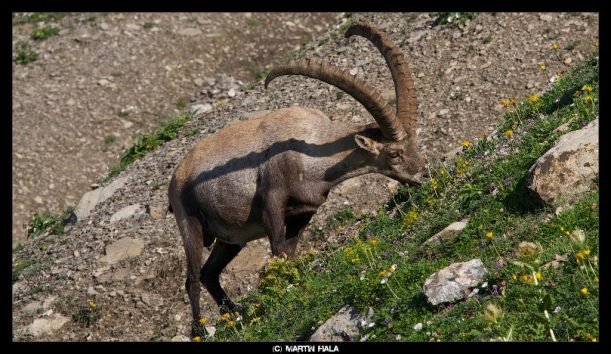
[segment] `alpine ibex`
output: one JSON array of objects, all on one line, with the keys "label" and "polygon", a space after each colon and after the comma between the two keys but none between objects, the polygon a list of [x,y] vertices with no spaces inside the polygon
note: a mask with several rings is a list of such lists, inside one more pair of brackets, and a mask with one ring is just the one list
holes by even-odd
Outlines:
[{"label": "alpine ibex", "polygon": [[[199,141],[177,166],[169,186],[169,201],[183,240],[187,263],[186,286],[195,322],[200,318],[200,280],[218,304],[221,313],[237,309],[220,286],[219,277],[221,272],[249,241],[268,236],[273,256],[294,257],[299,234],[304,229],[319,206],[325,202],[330,189],[346,179],[369,173],[379,173],[409,185],[419,185],[427,175],[424,161],[418,154],[416,142],[417,104],[414,85],[408,66],[401,51],[386,34],[370,24],[360,23],[350,27],[344,36],[359,35],[371,41],[384,56],[394,81],[397,107],[396,111],[369,85],[344,71],[315,60],[298,61],[274,68],[265,80],[265,88],[276,77],[284,75],[300,75],[317,79],[337,87],[350,95],[365,107],[377,123],[362,125],[332,121],[319,110],[295,106],[281,109],[258,118],[239,122]],[[211,246],[216,241],[202,269],[203,247]]]}]

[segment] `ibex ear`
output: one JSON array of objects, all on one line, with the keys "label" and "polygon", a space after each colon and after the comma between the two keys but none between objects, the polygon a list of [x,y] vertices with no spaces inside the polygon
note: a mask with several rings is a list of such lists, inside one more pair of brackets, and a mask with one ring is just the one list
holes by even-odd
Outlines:
[{"label": "ibex ear", "polygon": [[373,140],[368,138],[361,135],[356,134],[354,138],[356,143],[360,148],[365,150],[375,156],[378,156],[383,147],[383,145]]}]

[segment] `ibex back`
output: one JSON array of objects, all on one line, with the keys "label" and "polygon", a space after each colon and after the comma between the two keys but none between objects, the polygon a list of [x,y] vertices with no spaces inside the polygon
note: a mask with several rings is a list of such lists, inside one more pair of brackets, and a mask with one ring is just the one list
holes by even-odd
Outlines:
[{"label": "ibex back", "polygon": [[[177,166],[169,187],[169,201],[183,240],[187,262],[186,288],[190,299],[194,322],[200,318],[200,280],[218,304],[221,312],[233,311],[237,308],[220,286],[219,274],[249,241],[268,236],[273,256],[294,257],[299,234],[307,225],[319,206],[324,203],[331,188],[344,180],[368,173],[379,173],[410,185],[418,185],[427,175],[424,161],[417,152],[416,136],[417,108],[414,84],[407,64],[399,48],[382,32],[372,25],[362,23],[351,26],[345,36],[359,35],[371,41],[385,57],[395,85],[397,107],[396,111],[369,85],[346,72],[314,60],[294,62],[273,69],[266,79],[265,86],[276,77],[283,75],[302,75],[320,80],[342,89],[363,105],[372,115],[376,123],[361,125],[333,122],[323,113],[314,109],[299,107],[284,108],[258,118],[237,123],[199,141]],[[215,243],[206,262],[202,268],[203,248]]]}]

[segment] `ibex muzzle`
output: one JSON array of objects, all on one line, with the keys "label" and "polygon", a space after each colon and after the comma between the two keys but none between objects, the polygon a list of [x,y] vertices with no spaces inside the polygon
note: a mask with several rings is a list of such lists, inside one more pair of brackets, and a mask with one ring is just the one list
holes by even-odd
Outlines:
[{"label": "ibex muzzle", "polygon": [[[322,111],[301,107],[284,108],[256,119],[239,122],[199,141],[177,166],[169,187],[169,201],[183,240],[187,262],[186,288],[190,299],[194,322],[200,318],[200,281],[204,285],[219,306],[221,312],[233,311],[237,308],[220,286],[219,275],[228,263],[237,255],[247,242],[268,236],[273,256],[294,257],[298,237],[320,205],[325,201],[331,188],[344,180],[368,173],[379,173],[410,185],[419,185],[426,176],[425,163],[418,153],[416,141],[417,105],[414,83],[407,64],[400,50],[387,35],[372,25],[362,23],[351,26],[345,36],[358,35],[370,40],[382,53],[390,70],[395,86],[397,107],[396,111],[369,85],[344,71],[315,60],[293,62],[273,69],[266,79],[265,87],[279,75],[303,75],[331,84],[346,92],[363,105],[373,117],[377,123],[361,125],[331,121]],[[203,248],[213,245],[212,251],[202,268]]]}]

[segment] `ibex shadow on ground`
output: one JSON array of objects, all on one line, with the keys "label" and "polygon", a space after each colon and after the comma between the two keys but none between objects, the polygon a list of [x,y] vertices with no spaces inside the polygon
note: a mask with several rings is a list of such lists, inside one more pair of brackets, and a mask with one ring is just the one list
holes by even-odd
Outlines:
[{"label": "ibex shadow on ground", "polygon": [[[315,60],[296,61],[273,69],[266,79],[265,88],[276,77],[284,75],[303,75],[334,85],[350,95],[365,107],[377,123],[361,125],[331,121],[322,111],[296,106],[281,109],[258,118],[237,123],[199,141],[177,166],[169,186],[169,201],[182,237],[187,261],[186,289],[189,295],[194,322],[200,319],[200,281],[204,285],[224,313],[237,308],[220,286],[219,277],[221,272],[249,241],[268,236],[273,256],[294,257],[298,238],[319,206],[324,203],[331,188],[347,179],[368,173],[379,173],[409,185],[418,185],[427,177],[425,162],[419,155],[416,142],[417,104],[414,85],[408,66],[400,50],[387,35],[371,24],[360,23],[350,26],[345,36],[359,35],[371,41],[384,57],[394,80],[397,106],[396,112],[371,86],[344,71]],[[202,268],[203,248],[213,245],[212,251]]]}]

